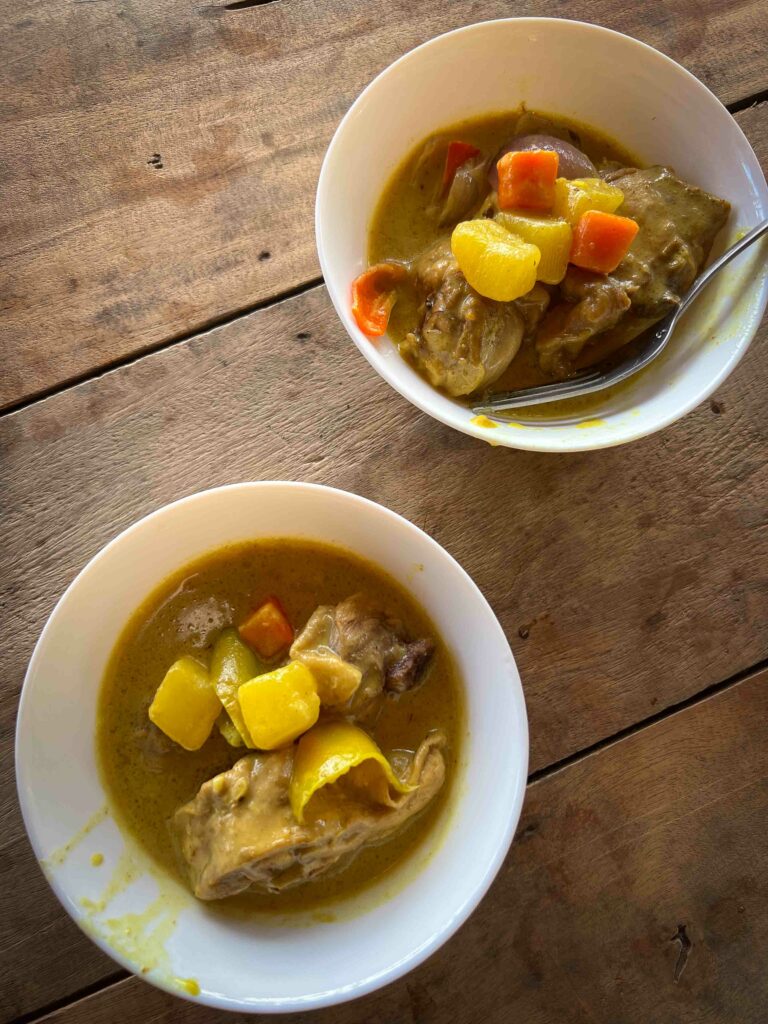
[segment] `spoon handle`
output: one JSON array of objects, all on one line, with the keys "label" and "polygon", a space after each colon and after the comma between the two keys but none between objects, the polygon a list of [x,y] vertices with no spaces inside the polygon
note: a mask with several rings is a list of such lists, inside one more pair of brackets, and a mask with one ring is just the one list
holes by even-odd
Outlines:
[{"label": "spoon handle", "polygon": [[718,272],[733,259],[747,248],[768,231],[768,220],[765,220],[752,229],[731,247],[703,273],[698,277],[681,303],[678,312],[682,312]]}]

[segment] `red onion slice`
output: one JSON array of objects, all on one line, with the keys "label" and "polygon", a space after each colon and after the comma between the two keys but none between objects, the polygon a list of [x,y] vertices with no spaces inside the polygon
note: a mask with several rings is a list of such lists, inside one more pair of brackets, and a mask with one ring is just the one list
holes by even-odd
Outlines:
[{"label": "red onion slice", "polygon": [[558,175],[568,179],[597,177],[597,170],[589,158],[575,146],[559,138],[542,134],[532,134],[515,137],[496,154],[492,161],[488,176],[493,191],[498,189],[497,161],[506,153],[516,151],[545,150],[557,152],[559,156],[559,166]]}]

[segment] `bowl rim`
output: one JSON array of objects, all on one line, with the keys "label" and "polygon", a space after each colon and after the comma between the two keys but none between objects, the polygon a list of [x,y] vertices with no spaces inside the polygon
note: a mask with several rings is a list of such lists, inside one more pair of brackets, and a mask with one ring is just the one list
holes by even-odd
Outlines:
[{"label": "bowl rim", "polygon": [[531,28],[557,25],[590,32],[634,46],[647,57],[665,64],[687,80],[691,88],[700,92],[719,107],[743,141],[765,203],[768,208],[768,186],[752,146],[738,123],[719,98],[690,71],[671,57],[647,43],[625,33],[578,19],[527,16],[490,19],[459,27],[431,38],[406,52],[380,71],[357,96],[337,126],[326,151],[320,171],[315,199],[315,240],[323,279],[339,319],[357,348],[372,367],[393,389],[420,411],[446,425],[487,443],[521,450],[558,453],[590,451],[613,447],[637,440],[662,430],[686,415],[708,398],[730,375],[745,355],[760,325],[768,304],[768,274],[763,276],[754,317],[745,327],[730,357],[708,382],[693,390],[685,400],[659,416],[653,423],[641,422],[640,416],[630,425],[624,425],[619,436],[607,437],[596,442],[588,437],[569,436],[567,442],[555,444],[544,430],[520,430],[499,436],[473,423],[460,413],[472,411],[455,405],[456,412],[449,411],[441,405],[433,408],[415,397],[406,383],[391,372],[388,361],[376,361],[374,347],[351,320],[334,276],[330,271],[324,238],[330,232],[323,222],[323,210],[327,194],[331,188],[330,159],[342,135],[372,91],[403,64],[418,58],[421,52],[449,38],[497,26],[514,24]]},{"label": "bowl rim", "polygon": [[[25,674],[18,703],[15,732],[14,756],[17,796],[27,837],[48,884],[71,919],[104,952],[136,977],[135,963],[110,944],[98,930],[87,927],[86,917],[72,900],[67,887],[57,873],[44,869],[45,854],[36,828],[37,822],[27,794],[32,791],[26,779],[25,726],[26,710],[32,699],[32,683],[38,664],[43,660],[47,636],[59,611],[87,573],[129,536],[133,536],[149,522],[173,514],[178,509],[215,494],[239,490],[256,491],[287,488],[297,493],[322,492],[349,501],[352,506],[363,506],[402,528],[412,531],[456,572],[474,592],[492,629],[509,653],[509,698],[519,725],[517,767],[513,799],[500,810],[499,818],[506,817],[501,839],[463,903],[444,916],[440,927],[433,931],[429,939],[390,966],[364,978],[360,983],[339,986],[306,996],[279,997],[271,1000],[243,1000],[205,991],[196,996],[181,991],[162,976],[142,976],[144,980],[176,997],[218,1009],[253,1014],[297,1012],[337,1005],[373,992],[410,972],[446,943],[475,910],[492,884],[511,846],[519,820],[526,792],[529,760],[529,731],[526,704],[519,670],[507,637],[493,609],[476,583],[461,565],[446,549],[410,520],[377,502],[346,490],[322,484],[287,480],[237,482],[197,491],[161,506],[127,526],[97,551],[68,585],[51,611],[37,640]],[[450,826],[440,844],[450,842]],[[457,805],[466,798],[466,794],[458,794]]]}]

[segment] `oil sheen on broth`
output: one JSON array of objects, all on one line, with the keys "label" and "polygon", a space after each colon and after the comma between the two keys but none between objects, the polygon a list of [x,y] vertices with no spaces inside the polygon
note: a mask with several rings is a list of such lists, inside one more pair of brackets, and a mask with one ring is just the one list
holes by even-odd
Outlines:
[{"label": "oil sheen on broth", "polygon": [[278,594],[294,626],[300,629],[318,605],[337,603],[358,592],[373,597],[384,610],[400,618],[412,636],[429,636],[437,643],[433,659],[421,685],[395,699],[387,699],[372,734],[385,754],[394,749],[415,749],[430,729],[441,728],[447,736],[445,786],[424,814],[387,843],[362,850],[348,867],[277,895],[249,893],[208,904],[211,909],[250,911],[303,909],[330,903],[360,890],[409,856],[443,811],[450,787],[462,732],[462,702],[459,684],[448,651],[425,613],[399,585],[378,568],[342,550],[308,541],[264,540],[229,547],[198,560],[164,582],[131,617],[113,652],[101,691],[97,727],[101,772],[118,816],[160,865],[184,878],[167,823],[175,811],[194,796],[202,783],[235,764],[248,750],[230,747],[216,729],[201,749],[192,753],[174,745],[153,757],[146,709],[169,666],[183,654],[207,656],[221,629],[243,620],[250,610],[269,594]]}]

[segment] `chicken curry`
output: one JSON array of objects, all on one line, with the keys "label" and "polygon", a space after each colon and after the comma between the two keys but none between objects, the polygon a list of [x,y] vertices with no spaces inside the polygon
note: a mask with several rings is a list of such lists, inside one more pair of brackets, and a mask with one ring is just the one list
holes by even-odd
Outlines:
[{"label": "chicken curry", "polygon": [[444,806],[458,754],[462,721],[461,693],[449,653],[425,613],[399,585],[376,567],[343,550],[307,541],[276,540],[234,545],[195,562],[165,582],[134,614],[115,648],[102,686],[98,718],[98,742],[103,779],[119,816],[158,862],[186,879],[197,897],[251,910],[305,908],[355,893],[408,856],[434,825]]},{"label": "chicken curry", "polygon": [[582,125],[523,110],[465,121],[423,142],[406,158],[386,187],[374,215],[369,236],[369,268],[352,283],[352,310],[359,327],[372,338],[388,333],[403,356],[431,384],[452,397],[476,399],[496,392],[568,378],[584,367],[620,355],[622,348],[677,306],[706,262],[715,237],[728,218],[729,204],[684,181],[666,166],[645,167],[619,144]]}]

